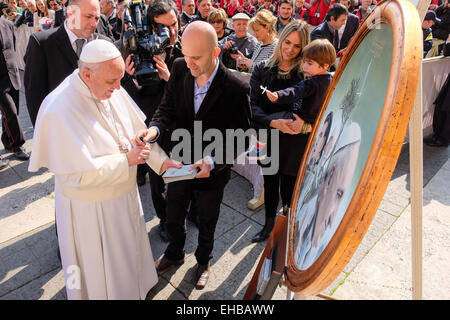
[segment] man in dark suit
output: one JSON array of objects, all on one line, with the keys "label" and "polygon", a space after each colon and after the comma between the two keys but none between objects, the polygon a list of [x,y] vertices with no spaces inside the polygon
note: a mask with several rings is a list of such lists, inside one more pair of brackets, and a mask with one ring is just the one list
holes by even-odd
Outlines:
[{"label": "man in dark suit", "polygon": [[31,5],[30,6],[27,2],[27,9],[25,9],[20,17],[16,19],[16,21],[14,23],[16,28],[20,27],[23,24],[25,24],[31,27],[33,27],[34,22],[34,18],[33,16],[34,14],[37,10],[36,6],[32,3],[30,2]]},{"label": "man in dark suit", "polygon": [[[225,186],[230,178],[230,164],[220,158],[220,152],[225,159],[233,159],[237,156],[235,148],[225,148],[225,140],[214,153],[206,151],[210,142],[202,141],[203,133],[209,130],[219,131],[225,139],[227,129],[248,129],[250,116],[249,97],[249,85],[232,74],[218,59],[220,51],[217,45],[217,34],[210,24],[200,21],[194,21],[187,26],[182,37],[182,50],[185,58],[175,60],[164,97],[151,122],[149,129],[138,133],[134,143],[142,145],[138,137],[145,136],[144,140],[148,141],[158,137],[158,133],[169,128],[183,134],[189,133],[189,137],[184,137],[191,143],[181,150],[185,163],[196,163],[191,167],[200,169],[194,179],[168,183],[167,195],[167,221],[166,226],[170,243],[164,254],[156,263],[156,269],[160,274],[171,266],[184,264],[184,247],[186,236],[185,224],[186,212],[193,193],[196,195],[196,205],[199,221],[198,245],[195,254],[198,264],[194,279],[198,290],[205,286],[209,277],[209,261],[212,257],[215,230],[218,219]],[[172,155],[181,151],[178,144],[172,150]],[[186,145],[183,140],[180,145]],[[195,137],[200,133],[201,137]]]},{"label": "man in dark suit", "polygon": [[63,25],[64,22],[66,17],[66,11],[65,13],[66,8],[62,8],[56,11],[55,12],[55,20],[54,27],[58,27],[62,25]]},{"label": "man in dark suit", "polygon": [[206,23],[208,15],[212,7],[212,5],[211,0],[198,0],[197,2],[197,6],[198,14],[190,20],[192,21],[190,22],[197,21],[205,21]]},{"label": "man in dark suit", "polygon": [[339,41],[338,52],[346,48],[358,29],[360,24],[359,18],[355,15],[349,12],[347,18],[346,22],[344,25],[343,30],[339,30],[339,34],[340,38]]},{"label": "man in dark suit", "polygon": [[0,55],[0,108],[2,115],[2,131],[1,140],[6,150],[13,152],[15,157],[20,160],[28,160],[29,156],[24,151],[22,146],[25,142],[22,128],[18,119],[19,107],[19,90],[21,86],[19,71],[17,63],[17,56],[15,52],[15,47],[14,26],[12,22],[0,17],[0,44],[2,51]]},{"label": "man in dark suit", "polygon": [[58,28],[36,33],[30,37],[25,57],[26,64],[24,78],[26,100],[31,121],[34,126],[40,105],[46,96],[54,89],[70,74],[78,67],[78,60],[83,46],[90,40],[99,38],[106,39],[111,39],[95,33],[100,16],[99,0],[74,0],[69,2],[67,9],[67,18],[65,23]]},{"label": "man in dark suit", "polygon": [[49,0],[47,1],[48,5],[48,8],[53,10],[54,12],[55,10],[55,21],[53,24],[54,27],[58,27],[63,24],[63,23],[66,18],[66,14],[64,9],[66,8],[61,2],[61,0]]},{"label": "man in dark suit", "polygon": [[107,18],[108,26],[114,38],[114,40],[118,40],[120,37],[120,33],[116,28],[117,23],[118,19],[117,16],[116,1],[114,0],[100,0],[100,3],[101,13]]},{"label": "man in dark suit", "polygon": [[182,0],[181,3],[182,9],[182,13],[180,16],[181,26],[184,26],[190,23],[191,21],[195,16],[195,4],[194,0]]},{"label": "man in dark suit", "polygon": [[334,4],[330,9],[325,17],[325,21],[314,29],[311,34],[311,41],[324,38],[329,40],[332,43],[338,53],[340,47],[339,42],[339,35],[338,31],[345,23],[347,19],[348,13],[347,8],[340,4]]},{"label": "man in dark suit", "polygon": [[55,18],[54,27],[58,27],[62,25],[64,23],[66,16],[66,6],[59,0],[50,0],[49,3],[51,6],[51,10],[52,8],[55,12]]}]

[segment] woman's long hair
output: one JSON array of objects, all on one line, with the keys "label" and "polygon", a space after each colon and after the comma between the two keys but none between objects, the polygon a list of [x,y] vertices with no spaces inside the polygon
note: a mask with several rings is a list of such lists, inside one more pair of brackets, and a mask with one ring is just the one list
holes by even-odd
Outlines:
[{"label": "woman's long hair", "polygon": [[41,3],[42,1],[44,7],[44,11],[41,11],[37,5],[37,2],[38,1],[40,0],[37,0],[36,2],[36,7],[38,14],[39,17],[49,17],[49,9],[47,5],[47,2],[43,0],[41,0]]},{"label": "woman's long hair", "polygon": [[297,68],[298,72],[301,72],[301,52],[305,46],[310,43],[310,32],[308,26],[306,22],[302,20],[297,20],[295,19],[288,24],[287,24],[281,33],[277,44],[274,49],[272,56],[267,60],[266,66],[271,68],[277,66],[283,60],[281,51],[281,47],[286,38],[293,32],[297,32],[299,34],[301,41],[301,47],[302,49],[294,60],[292,68]]}]

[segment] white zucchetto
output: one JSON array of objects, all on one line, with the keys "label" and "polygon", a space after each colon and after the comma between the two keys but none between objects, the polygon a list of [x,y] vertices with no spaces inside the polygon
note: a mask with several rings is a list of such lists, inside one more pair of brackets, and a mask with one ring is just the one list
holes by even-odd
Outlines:
[{"label": "white zucchetto", "polygon": [[95,40],[91,41],[84,46],[80,56],[80,60],[86,63],[98,63],[110,60],[121,56],[121,54],[114,44],[106,40],[100,39]]}]

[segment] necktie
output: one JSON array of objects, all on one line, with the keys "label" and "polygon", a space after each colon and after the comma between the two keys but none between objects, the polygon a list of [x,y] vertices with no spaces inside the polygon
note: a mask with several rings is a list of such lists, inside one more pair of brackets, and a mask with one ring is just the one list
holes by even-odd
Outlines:
[{"label": "necktie", "polygon": [[337,52],[339,49],[339,37],[338,30],[335,30],[333,42],[333,46],[334,46]]},{"label": "necktie", "polygon": [[76,47],[76,53],[78,58],[79,58],[85,41],[85,39],[78,39],[75,41]]}]

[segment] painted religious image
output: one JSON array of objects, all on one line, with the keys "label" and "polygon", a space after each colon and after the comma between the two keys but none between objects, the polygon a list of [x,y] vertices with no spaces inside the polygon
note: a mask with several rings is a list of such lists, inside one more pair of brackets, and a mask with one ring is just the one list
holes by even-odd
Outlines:
[{"label": "painted religious image", "polygon": [[378,28],[370,31],[353,55],[341,77],[321,121],[309,156],[296,210],[294,229],[294,259],[299,270],[306,270],[315,262],[325,249],[336,231],[347,209],[365,166],[377,129],[384,103],[390,72],[390,65],[393,49],[393,38],[392,31],[388,25],[381,24]]}]

